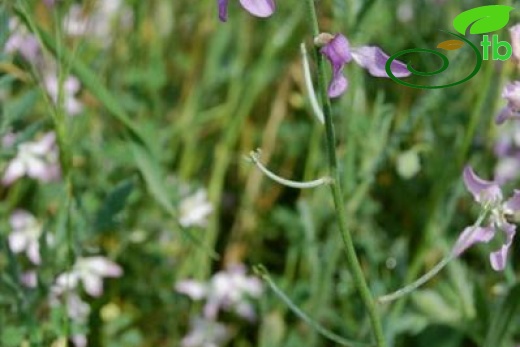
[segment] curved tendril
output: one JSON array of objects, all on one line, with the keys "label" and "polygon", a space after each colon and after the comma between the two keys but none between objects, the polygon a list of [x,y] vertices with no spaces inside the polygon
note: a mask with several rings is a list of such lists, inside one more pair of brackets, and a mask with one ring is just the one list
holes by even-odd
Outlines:
[{"label": "curved tendril", "polygon": [[[448,256],[443,259],[428,272],[415,281],[410,284],[403,287],[391,293],[381,296],[377,298],[377,302],[382,303],[387,303],[395,300],[407,295],[411,293],[427,282],[441,271],[451,260],[455,259],[458,255],[456,247],[453,247]],[[471,235],[482,223],[485,218],[489,213],[489,209],[485,207],[483,213],[479,217],[473,227],[472,233],[470,233],[466,236],[464,240],[468,239]]]},{"label": "curved tendril", "polygon": [[285,179],[275,174],[270,171],[259,161],[261,153],[260,148],[255,151],[250,151],[249,157],[254,164],[267,176],[273,180],[285,186],[293,188],[303,189],[314,188],[319,186],[333,183],[333,179],[327,176],[316,180],[305,182],[294,181]]},{"label": "curved tendril", "polygon": [[313,85],[307,53],[306,47],[304,43],[301,43],[300,47],[301,49],[302,61],[305,83],[305,84],[310,101],[314,114],[321,124],[324,124],[324,117],[323,112],[318,102]]}]

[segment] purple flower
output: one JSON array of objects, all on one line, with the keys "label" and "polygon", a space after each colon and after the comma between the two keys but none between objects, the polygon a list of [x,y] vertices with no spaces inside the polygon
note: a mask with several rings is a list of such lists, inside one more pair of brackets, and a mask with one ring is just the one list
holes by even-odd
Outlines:
[{"label": "purple flower", "polygon": [[502,97],[508,102],[507,106],[502,109],[499,113],[495,119],[496,124],[500,124],[504,123],[507,119],[520,119],[520,82],[516,81],[506,85],[503,90]]},{"label": "purple flower", "polygon": [[507,221],[506,216],[511,215],[520,210],[520,190],[515,190],[512,197],[504,202],[500,187],[496,182],[484,180],[477,176],[470,166],[466,166],[463,175],[465,185],[474,198],[483,208],[489,219],[489,224],[484,227],[478,225],[465,228],[459,237],[453,250],[454,254],[458,256],[470,247],[476,243],[484,242],[486,243],[493,239],[497,231],[503,231],[506,239],[505,243],[496,251],[490,253],[490,261],[492,268],[496,271],[500,271],[505,268],[508,251],[512,243],[516,230],[516,226]]},{"label": "purple flower", "polygon": [[[240,3],[244,9],[254,16],[263,18],[271,16],[275,12],[276,6],[274,0],[240,0]],[[217,0],[218,2],[219,19],[224,22],[227,21],[228,15],[228,0]]]},{"label": "purple flower", "polygon": [[494,153],[498,159],[495,167],[495,179],[498,184],[503,184],[516,178],[519,177],[520,171],[520,121],[514,120],[509,122],[508,126],[500,127],[498,137],[494,145]]},{"label": "purple flower", "polygon": [[230,331],[226,326],[220,323],[200,317],[196,317],[190,321],[191,331],[181,340],[181,347],[217,347],[222,345],[230,336]]},{"label": "purple flower", "polygon": [[[320,52],[328,59],[332,66],[333,76],[328,88],[328,93],[329,97],[334,98],[338,97],[345,92],[348,86],[348,81],[342,74],[343,69],[346,64],[353,60],[360,66],[368,71],[372,76],[379,77],[388,77],[385,66],[389,56],[378,47],[374,46],[364,46],[357,48],[351,47],[347,38],[343,34],[338,34],[333,37],[321,48]],[[396,77],[406,77],[411,74],[408,70],[405,64],[399,61],[393,61],[391,65],[391,70]]]},{"label": "purple flower", "polygon": [[510,32],[512,49],[513,56],[516,61],[516,62],[520,62],[520,24],[517,24],[510,28]]},{"label": "purple flower", "polygon": [[9,37],[6,42],[4,47],[4,51],[9,54],[18,53],[26,60],[31,63],[35,64],[39,60],[41,52],[39,44],[37,38],[33,35],[29,33],[21,27],[17,20],[11,19],[9,22],[9,28],[11,32]]}]

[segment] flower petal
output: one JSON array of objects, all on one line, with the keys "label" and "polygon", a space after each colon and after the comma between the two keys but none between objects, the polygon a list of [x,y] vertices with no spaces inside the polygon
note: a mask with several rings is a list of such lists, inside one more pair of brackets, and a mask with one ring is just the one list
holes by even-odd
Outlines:
[{"label": "flower petal", "polygon": [[22,161],[16,158],[11,161],[6,170],[2,179],[2,184],[6,186],[10,185],[17,180],[22,177],[25,173],[25,167]]},{"label": "flower petal", "polygon": [[500,250],[491,253],[490,256],[490,261],[492,268],[496,271],[500,271],[504,270],[506,263],[507,255],[509,248],[507,245],[503,245]]},{"label": "flower petal", "polygon": [[254,16],[263,18],[271,16],[274,12],[276,8],[274,0],[240,0],[240,2],[244,9],[245,9]]},{"label": "flower petal", "polygon": [[511,110],[515,111],[519,111],[520,109],[520,82],[516,81],[506,85],[503,89],[502,95],[501,96],[508,101],[508,106]]},{"label": "flower petal", "polygon": [[520,211],[520,190],[515,189],[512,197],[507,200],[504,204],[504,207],[508,210],[507,212],[513,213],[517,211]]},{"label": "flower petal", "polygon": [[496,230],[493,226],[483,227],[476,227],[472,226],[465,228],[459,237],[455,245],[453,250],[454,254],[458,256],[462,253],[467,249],[476,243],[484,242],[488,242],[492,239],[496,232]]},{"label": "flower petal", "polygon": [[340,70],[340,71],[334,74],[328,88],[328,96],[331,98],[336,98],[340,96],[345,92],[348,87],[348,81],[342,74],[342,70]]},{"label": "flower petal", "polygon": [[468,164],[464,169],[463,176],[464,182],[468,190],[474,197],[475,201],[480,203],[484,203],[492,201],[497,201],[502,199],[502,194],[500,188],[496,182],[484,180],[477,176],[471,167]]},{"label": "flower petal", "polygon": [[191,299],[196,300],[200,300],[207,295],[207,289],[206,285],[196,281],[192,280],[184,280],[179,282],[178,282],[175,288],[177,292],[188,295]]},{"label": "flower petal", "polygon": [[222,22],[226,22],[228,17],[228,0],[218,0],[218,6],[219,18]]},{"label": "flower petal", "polygon": [[103,291],[103,284],[102,279],[101,277],[94,274],[88,273],[84,274],[83,273],[81,278],[86,292],[93,297],[100,297]]},{"label": "flower petal", "polygon": [[[372,76],[379,77],[389,77],[386,71],[386,64],[389,58],[389,56],[376,46],[365,46],[352,49],[352,57],[357,64],[368,71]],[[394,60],[391,64],[391,70],[395,77],[406,77],[411,75],[410,71],[408,69],[406,64],[400,61]]]},{"label": "flower petal", "polygon": [[343,93],[344,93],[348,86],[348,80],[342,75],[343,67],[352,60],[349,43],[347,38],[341,34],[337,34],[328,44],[321,48],[320,52],[328,59],[332,67],[333,73],[332,79],[328,88],[328,95],[332,98],[338,97]]},{"label": "flower petal", "polygon": [[30,242],[26,234],[20,231],[14,231],[16,232],[11,232],[8,237],[9,248],[10,248],[13,253],[19,253],[26,249],[29,242]]}]

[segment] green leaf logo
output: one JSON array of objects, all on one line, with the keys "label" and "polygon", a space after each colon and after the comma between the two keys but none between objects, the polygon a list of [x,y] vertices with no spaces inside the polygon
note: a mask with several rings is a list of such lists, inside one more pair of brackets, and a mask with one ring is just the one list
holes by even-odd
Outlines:
[{"label": "green leaf logo", "polygon": [[502,5],[489,5],[474,8],[463,12],[456,17],[453,22],[453,25],[456,30],[463,35],[465,35],[468,28],[470,28],[470,34],[484,34],[498,30],[506,26],[509,21],[509,12],[514,9],[514,7]]}]

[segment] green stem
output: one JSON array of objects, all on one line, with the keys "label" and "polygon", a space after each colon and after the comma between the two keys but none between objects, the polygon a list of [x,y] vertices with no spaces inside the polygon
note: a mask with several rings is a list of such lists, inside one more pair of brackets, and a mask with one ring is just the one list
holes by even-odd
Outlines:
[{"label": "green stem", "polygon": [[[338,169],[335,142],[335,132],[332,120],[331,104],[327,94],[327,86],[325,78],[326,74],[326,68],[323,56],[315,49],[314,51],[318,69],[318,93],[322,102],[325,119],[326,136],[328,157],[330,174],[334,181],[331,185],[332,193],[339,225],[341,235],[344,245],[347,262],[353,278],[354,282],[364,304],[367,308],[376,342],[378,347],[382,347],[386,346],[385,340],[378,311],[373,298],[363,274],[359,261],[357,257],[351,235],[349,231],[346,227],[346,219],[344,209],[345,205],[341,186],[340,175]],[[320,34],[318,20],[314,3],[314,0],[306,0],[309,19],[313,36],[315,37]]]}]

